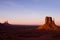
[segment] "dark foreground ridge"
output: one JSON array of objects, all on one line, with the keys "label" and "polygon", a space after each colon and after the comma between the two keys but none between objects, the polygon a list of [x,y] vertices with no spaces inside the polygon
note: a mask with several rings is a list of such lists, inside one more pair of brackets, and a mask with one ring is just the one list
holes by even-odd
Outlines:
[{"label": "dark foreground ridge", "polygon": [[[9,24],[6,20],[6,22],[2,24],[1,22],[0,24],[0,40],[60,40],[60,31],[55,31],[59,29],[58,28],[55,23],[52,19],[52,17],[46,17],[45,20],[45,24],[41,26],[35,25],[13,25]],[[60,30],[60,27],[59,28]],[[36,31],[36,29],[37,29],[37,30]],[[38,31],[39,30],[41,31]],[[47,30],[48,30],[48,31],[47,32]]]}]

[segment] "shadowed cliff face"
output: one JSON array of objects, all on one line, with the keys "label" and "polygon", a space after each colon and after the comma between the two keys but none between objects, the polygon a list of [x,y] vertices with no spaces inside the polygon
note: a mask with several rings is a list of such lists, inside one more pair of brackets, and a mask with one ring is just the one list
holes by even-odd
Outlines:
[{"label": "shadowed cliff face", "polygon": [[38,27],[37,30],[48,30],[46,31],[51,30],[58,30],[58,28],[55,23],[53,19],[52,21],[52,17],[46,17],[45,20],[45,24],[41,26]]}]

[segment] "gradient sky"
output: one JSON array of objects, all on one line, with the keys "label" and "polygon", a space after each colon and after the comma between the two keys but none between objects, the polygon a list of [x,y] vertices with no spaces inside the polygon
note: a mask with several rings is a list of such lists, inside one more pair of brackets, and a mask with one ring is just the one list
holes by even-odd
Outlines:
[{"label": "gradient sky", "polygon": [[54,18],[57,25],[60,25],[60,0],[0,0],[0,22],[2,22],[2,23],[7,20],[8,20],[10,24],[24,24],[28,25],[26,24],[31,25],[36,25],[43,24],[44,23],[44,19],[46,16],[50,16]]}]

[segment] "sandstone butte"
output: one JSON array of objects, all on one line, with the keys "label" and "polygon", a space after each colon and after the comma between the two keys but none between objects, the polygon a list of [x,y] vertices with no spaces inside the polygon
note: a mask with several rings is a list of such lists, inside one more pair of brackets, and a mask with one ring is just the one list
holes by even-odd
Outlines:
[{"label": "sandstone butte", "polygon": [[46,16],[45,21],[45,22],[42,26],[38,26],[37,29],[38,31],[42,30],[46,30],[46,31],[50,30],[57,31],[58,29],[57,24],[56,26],[54,19],[53,21],[52,17]]}]

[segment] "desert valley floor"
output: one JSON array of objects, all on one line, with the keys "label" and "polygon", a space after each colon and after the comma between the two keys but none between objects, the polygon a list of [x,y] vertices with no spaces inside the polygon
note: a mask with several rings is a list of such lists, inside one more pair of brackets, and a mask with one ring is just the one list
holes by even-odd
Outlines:
[{"label": "desert valley floor", "polygon": [[38,31],[35,29],[39,26],[37,25],[29,25],[31,26],[27,25],[0,25],[0,40],[60,40],[60,31],[47,31],[41,30],[43,31]]}]

